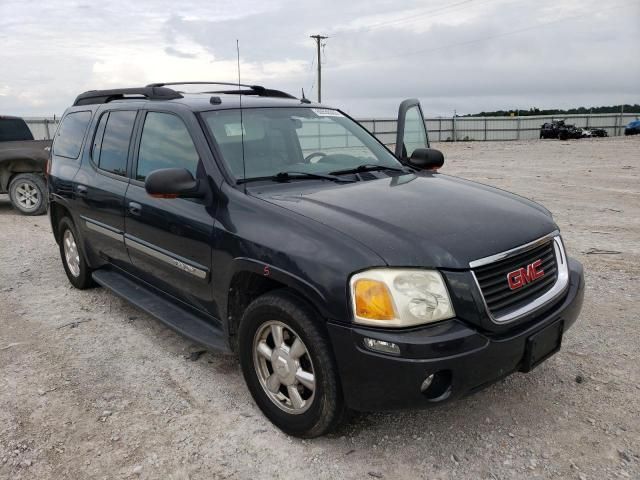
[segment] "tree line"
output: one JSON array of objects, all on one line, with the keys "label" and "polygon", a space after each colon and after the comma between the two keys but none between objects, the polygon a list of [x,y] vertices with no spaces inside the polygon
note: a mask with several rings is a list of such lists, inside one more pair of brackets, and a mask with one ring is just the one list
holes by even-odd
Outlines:
[{"label": "tree line", "polygon": [[562,109],[541,109],[534,107],[527,110],[516,109],[510,110],[499,110],[486,112],[484,111],[473,114],[461,115],[467,117],[515,116],[554,115],[589,114],[602,114],[621,113],[621,107],[625,113],[640,113],[640,104],[625,104],[623,105],[591,107],[581,107],[564,110]]}]

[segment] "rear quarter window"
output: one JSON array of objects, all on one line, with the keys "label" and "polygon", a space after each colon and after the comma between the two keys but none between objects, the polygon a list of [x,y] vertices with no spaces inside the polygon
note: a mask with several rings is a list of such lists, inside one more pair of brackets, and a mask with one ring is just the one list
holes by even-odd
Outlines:
[{"label": "rear quarter window", "polygon": [[23,119],[17,118],[0,118],[0,142],[11,141],[26,141],[34,139],[32,133]]},{"label": "rear quarter window", "polygon": [[78,158],[86,131],[91,118],[91,111],[81,111],[67,114],[64,118],[56,134],[53,145],[53,154],[73,159]]}]

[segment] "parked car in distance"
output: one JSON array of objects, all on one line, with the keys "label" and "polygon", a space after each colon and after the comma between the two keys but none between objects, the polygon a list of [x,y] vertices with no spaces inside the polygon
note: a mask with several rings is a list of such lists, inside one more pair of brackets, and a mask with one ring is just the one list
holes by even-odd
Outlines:
[{"label": "parked car in distance", "polygon": [[591,138],[592,136],[592,134],[590,130],[586,128],[582,128],[580,127],[576,129],[580,132],[581,138]]},{"label": "parked car in distance", "polygon": [[14,208],[24,215],[39,215],[45,213],[48,205],[47,196],[47,189],[44,175],[51,145],[51,140],[34,140],[33,135],[25,121],[19,117],[7,116],[0,116],[0,193],[7,193]]},{"label": "parked car in distance", "polygon": [[51,224],[69,283],[82,290],[97,282],[210,350],[237,354],[247,386],[260,410],[285,433],[302,437],[320,436],[337,426],[348,409],[371,411],[434,406],[473,393],[516,371],[528,372],[559,350],[564,334],[580,315],[585,283],[581,264],[568,256],[551,212],[535,202],[495,188],[438,173],[445,160],[441,152],[431,149],[419,101],[406,100],[400,104],[394,153],[343,111],[263,87],[208,82],[201,93],[183,93],[172,84],[82,93],[64,115],[53,145],[49,179]]},{"label": "parked car in distance", "polygon": [[604,128],[592,127],[586,127],[588,128],[582,130],[586,130],[590,131],[592,137],[608,137],[608,133],[607,132]]},{"label": "parked car in distance", "polygon": [[572,124],[566,124],[564,120],[554,120],[554,121],[544,123],[541,127],[539,137],[541,139],[548,139],[548,138],[565,140],[570,139],[575,139],[593,137],[604,137],[608,136],[606,130],[601,128],[587,127],[584,128],[578,127]]},{"label": "parked car in distance", "polygon": [[559,128],[558,134],[558,138],[561,140],[574,139],[578,139],[583,138],[583,129],[572,124],[563,124],[563,126]]},{"label": "parked car in distance", "polygon": [[640,120],[635,120],[626,125],[624,133],[626,134],[624,135],[633,135],[640,134]]},{"label": "parked car in distance", "polygon": [[564,121],[560,120],[555,120],[557,121],[547,122],[542,125],[540,131],[540,139],[550,139],[548,138],[557,139],[559,136],[559,131],[564,125]]}]

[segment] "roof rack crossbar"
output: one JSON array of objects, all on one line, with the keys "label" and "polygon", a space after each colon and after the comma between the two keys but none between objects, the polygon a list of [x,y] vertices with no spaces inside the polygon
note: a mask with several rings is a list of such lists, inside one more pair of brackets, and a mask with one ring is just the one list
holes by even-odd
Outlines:
[{"label": "roof rack crossbar", "polygon": [[152,83],[147,85],[147,87],[159,87],[179,85],[215,85],[238,86],[250,88],[264,88],[257,85],[240,84],[237,82],[229,82],[207,81],[188,81],[184,82],[168,82]]},{"label": "roof rack crossbar", "polygon": [[235,94],[246,95],[252,95],[264,97],[268,97],[287,98],[294,99],[297,98],[285,92],[277,90],[262,88],[263,89],[235,90],[231,90],[209,91],[202,93],[215,94],[226,94],[231,95]]},{"label": "roof rack crossbar", "polygon": [[116,89],[104,90],[91,90],[78,95],[74,102],[74,106],[83,105],[108,103],[114,100],[124,99],[128,96],[140,96],[147,99],[154,100],[169,100],[183,98],[181,94],[173,89],[153,86],[154,87]]},{"label": "roof rack crossbar", "polygon": [[[214,91],[198,92],[201,93],[237,94],[263,96],[268,97],[291,98],[295,99],[296,97],[280,90],[268,89],[259,85],[242,84],[230,82],[204,81],[188,81],[186,82],[177,82],[153,83],[146,86],[149,87],[159,87],[179,85],[219,85],[237,87],[235,90]],[[243,87],[249,90],[243,90],[239,87]]]}]

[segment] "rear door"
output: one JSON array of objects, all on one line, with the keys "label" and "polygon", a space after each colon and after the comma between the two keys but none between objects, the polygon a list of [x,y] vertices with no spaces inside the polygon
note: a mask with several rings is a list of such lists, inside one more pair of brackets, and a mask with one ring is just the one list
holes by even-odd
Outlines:
[{"label": "rear door", "polygon": [[129,183],[127,168],[132,154],[131,143],[137,115],[137,109],[117,109],[98,112],[98,121],[87,142],[90,147],[88,158],[74,179],[74,187],[77,204],[77,210],[80,214],[87,247],[96,254],[116,265],[127,266],[130,262],[124,243],[124,206],[125,196]]},{"label": "rear door", "polygon": [[197,121],[191,112],[147,111],[144,115],[136,149],[136,158],[131,171],[131,181],[126,197],[125,242],[131,258],[134,274],[156,287],[205,311],[210,311],[213,294],[211,286],[211,253],[215,208],[211,199],[152,198],[144,189],[144,179],[152,171],[164,168],[186,168],[196,177],[208,182],[202,159],[207,155],[203,151],[205,140]]},{"label": "rear door", "polygon": [[409,158],[414,151],[419,148],[429,148],[429,142],[423,114],[419,100],[415,99],[407,99],[400,104],[397,123],[395,154],[397,158],[404,161]]}]

